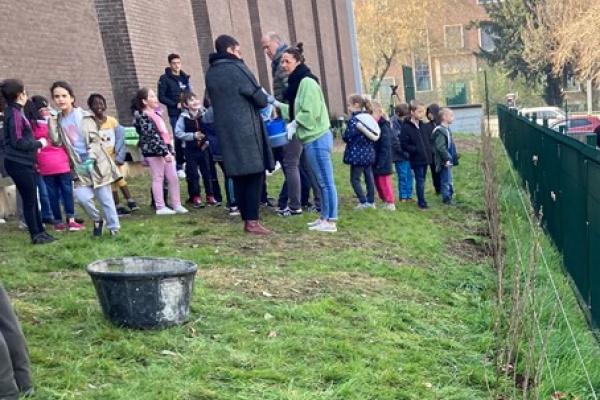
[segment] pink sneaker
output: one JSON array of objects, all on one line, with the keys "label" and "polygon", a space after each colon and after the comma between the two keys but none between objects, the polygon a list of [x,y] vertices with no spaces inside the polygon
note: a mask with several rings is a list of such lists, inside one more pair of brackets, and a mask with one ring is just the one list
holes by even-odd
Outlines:
[{"label": "pink sneaker", "polygon": [[86,227],[82,224],[77,224],[79,223],[72,221],[74,222],[69,222],[68,226],[68,230],[71,232],[84,230],[85,228]]},{"label": "pink sneaker", "polygon": [[54,230],[58,232],[64,232],[66,229],[67,228],[65,224],[63,223],[58,223],[54,225]]}]

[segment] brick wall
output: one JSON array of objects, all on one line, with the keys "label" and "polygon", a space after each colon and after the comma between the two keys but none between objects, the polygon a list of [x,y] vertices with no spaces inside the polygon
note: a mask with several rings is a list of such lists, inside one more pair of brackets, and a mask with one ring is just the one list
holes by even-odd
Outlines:
[{"label": "brick wall", "polygon": [[135,65],[129,33],[122,0],[95,0],[98,20],[104,46],[105,55],[112,85],[112,94],[115,100],[118,118],[124,124],[128,124],[131,119],[130,106],[130,100],[139,87],[139,82]]},{"label": "brick wall", "polygon": [[253,71],[258,80],[257,67],[255,49],[251,26],[250,15],[247,0],[206,0],[209,16],[211,23],[212,35],[215,40],[220,34],[227,34],[233,36],[239,41],[243,59],[248,67]]},{"label": "brick wall", "polygon": [[341,68],[343,72],[343,80],[342,78],[343,90],[346,97],[356,92],[355,85],[354,65],[352,58],[352,39],[348,17],[348,4],[352,0],[331,0],[335,5],[337,25],[339,37],[339,47],[341,60],[339,62]]},{"label": "brick wall", "polygon": [[[332,115],[343,111],[344,99],[353,87],[353,68],[345,0],[173,0],[166,2],[147,0],[84,0],[68,3],[52,0],[44,4],[44,9],[37,12],[38,4],[32,0],[5,2],[0,18],[0,33],[3,38],[14,37],[13,32],[19,32],[18,37],[0,42],[0,78],[18,77],[24,80],[30,93],[49,96],[48,89],[53,80],[63,79],[72,83],[76,92],[78,104],[84,106],[88,95],[93,92],[101,92],[107,99],[110,113],[117,116],[127,126],[131,120],[129,108],[131,98],[139,87],[146,86],[155,89],[159,77],[167,66],[167,54],[174,52],[181,55],[184,71],[192,75],[192,85],[196,93],[202,94],[204,89],[204,73],[208,65],[208,54],[213,51],[214,39],[221,34],[230,34],[240,41],[245,62],[264,86],[271,87],[270,64],[259,43],[263,32],[277,31],[291,44],[303,41],[307,63],[320,78]],[[60,38],[60,32],[66,32],[64,38]]]},{"label": "brick wall", "polygon": [[192,89],[199,95],[204,92],[204,74],[201,62],[191,2],[187,0],[172,0],[168,2],[149,0],[124,0],[124,6],[138,81],[140,86],[146,86],[156,90],[158,80],[168,65],[167,55],[173,52],[180,55],[182,60],[182,70],[191,75]]},{"label": "brick wall", "polygon": [[92,0],[72,2],[52,0],[43,3],[43,8],[35,1],[4,1],[0,15],[0,79],[11,78],[19,78],[23,80],[30,95],[40,94],[50,99],[49,86],[56,80],[66,80],[74,87],[77,105],[85,106],[88,95],[93,92],[100,92],[107,97],[109,112],[114,113],[115,107],[106,60],[94,4]]}]

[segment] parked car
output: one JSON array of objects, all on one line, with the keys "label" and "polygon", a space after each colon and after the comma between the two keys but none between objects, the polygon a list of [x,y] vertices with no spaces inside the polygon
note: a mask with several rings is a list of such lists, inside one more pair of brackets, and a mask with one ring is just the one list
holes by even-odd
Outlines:
[{"label": "parked car", "polygon": [[564,111],[557,107],[536,107],[532,108],[522,108],[521,113],[525,116],[531,118],[534,113],[536,114],[536,122],[541,125],[543,122],[544,118],[548,120],[548,125],[550,126],[553,124],[566,118]]},{"label": "parked car", "polygon": [[566,126],[565,133],[572,134],[593,133],[596,128],[600,125],[600,118],[595,116],[573,116],[568,118],[568,120],[563,120],[556,122],[550,126],[553,130],[560,131],[561,126]]}]

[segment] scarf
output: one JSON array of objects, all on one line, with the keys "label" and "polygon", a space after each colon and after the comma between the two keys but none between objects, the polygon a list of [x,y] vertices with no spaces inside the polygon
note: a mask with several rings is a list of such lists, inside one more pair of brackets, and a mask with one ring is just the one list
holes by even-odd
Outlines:
[{"label": "scarf", "polygon": [[288,85],[286,90],[284,94],[284,98],[289,105],[289,116],[292,121],[295,117],[295,112],[294,108],[295,104],[295,100],[299,89],[300,84],[303,79],[307,77],[313,79],[318,83],[320,83],[318,79],[305,64],[299,64],[293,72],[289,75],[288,80]]}]

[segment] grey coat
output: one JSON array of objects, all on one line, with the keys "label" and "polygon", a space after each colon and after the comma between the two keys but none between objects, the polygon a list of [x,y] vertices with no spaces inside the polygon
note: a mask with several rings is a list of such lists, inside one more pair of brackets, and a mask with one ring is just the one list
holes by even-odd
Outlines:
[{"label": "grey coat", "polygon": [[268,104],[266,95],[252,73],[240,59],[228,54],[214,53],[209,58],[210,66],[206,74],[206,87],[214,112],[215,128],[221,147],[225,169],[228,176],[234,177],[274,170],[274,160],[264,123],[258,111]]}]

